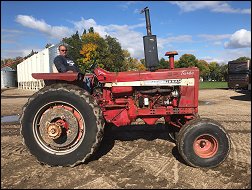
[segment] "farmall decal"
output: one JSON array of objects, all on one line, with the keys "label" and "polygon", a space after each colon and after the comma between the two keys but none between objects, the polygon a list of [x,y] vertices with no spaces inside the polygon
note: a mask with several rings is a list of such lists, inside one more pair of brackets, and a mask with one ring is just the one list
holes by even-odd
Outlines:
[{"label": "farmall decal", "polygon": [[105,87],[120,86],[194,86],[194,78],[189,78],[185,79],[172,79],[154,80],[137,81],[125,82],[119,82],[109,83],[105,83]]},{"label": "farmall decal", "polygon": [[183,71],[182,70],[181,75],[193,75],[194,73],[194,71]]}]

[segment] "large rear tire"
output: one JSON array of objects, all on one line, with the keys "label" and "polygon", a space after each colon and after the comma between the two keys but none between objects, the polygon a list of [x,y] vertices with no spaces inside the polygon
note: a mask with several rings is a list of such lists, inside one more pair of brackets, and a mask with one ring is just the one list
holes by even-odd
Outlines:
[{"label": "large rear tire", "polygon": [[216,167],[222,163],[228,156],[230,151],[230,139],[228,135],[222,126],[217,122],[211,119],[205,118],[198,118],[190,121],[185,125],[182,128],[179,132],[176,143],[179,153],[188,164],[194,167],[212,168]]},{"label": "large rear tire", "polygon": [[31,153],[36,157],[39,162],[53,166],[74,166],[87,160],[95,151],[98,147],[103,136],[104,124],[102,113],[95,100],[84,90],[74,85],[68,84],[54,84],[50,86],[47,86],[36,93],[29,99],[23,109],[23,113],[20,120],[21,124],[21,134],[25,144]]}]

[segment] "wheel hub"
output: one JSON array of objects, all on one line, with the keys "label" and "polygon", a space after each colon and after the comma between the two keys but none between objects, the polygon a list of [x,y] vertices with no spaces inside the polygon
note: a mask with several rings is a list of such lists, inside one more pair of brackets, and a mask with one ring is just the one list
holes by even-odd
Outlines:
[{"label": "wheel hub", "polygon": [[199,157],[204,158],[209,158],[215,155],[218,149],[218,141],[213,136],[206,134],[204,134],[195,139],[194,144],[193,142],[193,147],[194,151]]},{"label": "wheel hub", "polygon": [[206,144],[206,142],[204,141],[200,141],[199,146],[201,147],[199,148],[204,148],[204,147]]},{"label": "wheel hub", "polygon": [[50,123],[49,125],[48,123],[47,130],[47,131],[49,138],[56,139],[57,139],[61,136],[62,132],[61,126],[59,124],[55,123]]},{"label": "wheel hub", "polygon": [[74,114],[74,113],[73,109],[67,106],[55,106],[45,110],[45,111],[41,117],[39,125],[40,125],[39,130],[40,135],[42,140],[49,146],[54,148],[55,149],[60,149],[70,147],[72,146],[80,134],[79,133],[79,122],[77,118]]}]

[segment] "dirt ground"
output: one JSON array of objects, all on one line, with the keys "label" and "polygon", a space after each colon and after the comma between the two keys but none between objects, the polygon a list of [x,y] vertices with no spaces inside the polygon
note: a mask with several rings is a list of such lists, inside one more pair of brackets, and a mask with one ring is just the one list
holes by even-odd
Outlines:
[{"label": "dirt ground", "polygon": [[[226,89],[216,89],[214,90],[200,90],[199,95],[199,115],[202,117],[208,117],[220,122],[230,135],[231,141],[231,151],[227,160],[218,167],[211,169],[194,168],[186,165],[177,152],[176,146],[169,138],[164,128],[159,126],[155,127],[137,127],[113,129],[110,133],[105,135],[101,145],[98,151],[90,162],[79,165],[73,168],[67,167],[49,167],[45,165],[40,165],[32,155],[31,156],[23,144],[19,131],[20,126],[18,123],[10,124],[1,124],[1,188],[15,189],[20,188],[24,188],[28,189],[33,188],[50,188],[55,189],[59,188],[80,189],[89,188],[93,189],[98,188],[114,189],[123,188],[154,188],[179,189],[183,188],[212,189],[251,189],[251,96],[250,92],[238,92]],[[25,104],[28,98],[35,91],[24,90],[20,90],[15,89],[5,89],[1,91],[1,116],[17,114],[21,114],[23,105]]]}]

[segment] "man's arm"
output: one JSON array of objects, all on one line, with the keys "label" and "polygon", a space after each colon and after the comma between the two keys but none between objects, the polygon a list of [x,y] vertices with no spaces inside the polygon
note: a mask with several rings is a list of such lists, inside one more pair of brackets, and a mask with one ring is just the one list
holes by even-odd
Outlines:
[{"label": "man's arm", "polygon": [[79,68],[74,66],[66,66],[66,71],[80,72]]},{"label": "man's arm", "polygon": [[74,63],[73,60],[71,60],[68,56],[67,59],[66,58],[68,64],[67,68],[68,70],[72,70],[74,72],[81,72],[78,66],[76,66],[78,65]]}]

